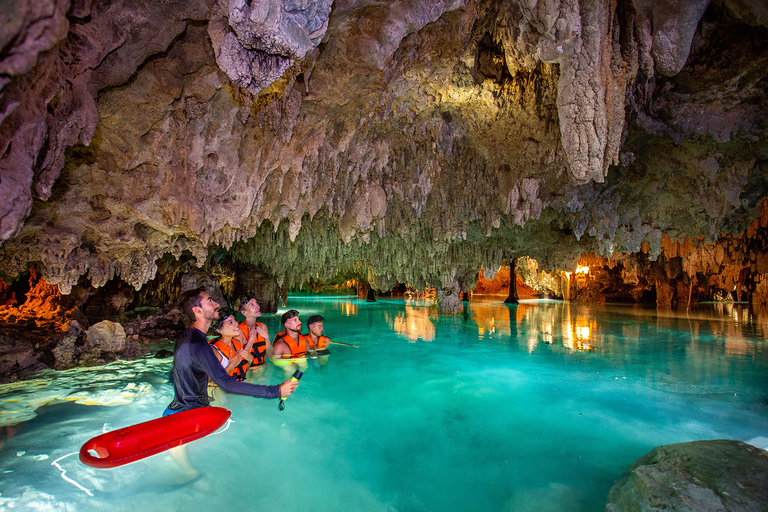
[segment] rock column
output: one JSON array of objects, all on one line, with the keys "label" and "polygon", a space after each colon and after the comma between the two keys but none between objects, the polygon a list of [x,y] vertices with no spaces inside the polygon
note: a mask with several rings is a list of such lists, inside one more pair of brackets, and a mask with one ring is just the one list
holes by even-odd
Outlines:
[{"label": "rock column", "polygon": [[508,297],[504,301],[505,304],[518,304],[519,302],[517,290],[517,267],[515,259],[510,259],[510,278],[509,293]]}]

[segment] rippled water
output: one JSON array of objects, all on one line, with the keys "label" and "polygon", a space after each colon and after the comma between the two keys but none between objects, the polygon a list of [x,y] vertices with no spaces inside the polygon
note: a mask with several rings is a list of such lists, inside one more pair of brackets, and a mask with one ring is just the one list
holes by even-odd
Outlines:
[{"label": "rippled water", "polygon": [[[263,511],[603,511],[608,490],[633,461],[658,445],[703,439],[768,437],[768,317],[752,314],[746,306],[704,305],[689,313],[672,314],[627,307],[600,308],[552,302],[504,306],[499,297],[473,300],[459,316],[439,316],[426,305],[386,299],[374,304],[345,297],[324,298],[290,296],[289,307],[301,310],[303,320],[313,313],[325,315],[325,333],[335,341],[360,345],[356,348],[334,345],[327,361],[311,360],[299,387],[280,413],[277,402],[230,395],[226,400],[234,421],[226,431],[187,445],[192,463],[207,475],[190,484],[166,453],[108,471],[84,467],[73,454],[93,435],[159,416],[174,394],[166,379],[171,360],[123,362],[93,369],[44,373],[28,383],[0,386],[0,424],[6,424],[0,454],[0,508],[11,510],[208,510],[224,506]],[[284,379],[283,370],[270,365],[261,382],[277,383]],[[264,317],[272,335],[279,330],[279,314]]]}]

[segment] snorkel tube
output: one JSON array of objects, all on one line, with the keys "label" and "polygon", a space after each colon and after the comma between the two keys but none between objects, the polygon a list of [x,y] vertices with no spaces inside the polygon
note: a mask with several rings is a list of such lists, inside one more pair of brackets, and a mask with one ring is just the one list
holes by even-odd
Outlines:
[{"label": "snorkel tube", "polygon": [[[291,379],[291,381],[299,381],[304,373],[301,370],[297,369],[294,373]],[[280,411],[284,410],[284,402],[287,397],[281,397],[279,401],[278,407]]]}]

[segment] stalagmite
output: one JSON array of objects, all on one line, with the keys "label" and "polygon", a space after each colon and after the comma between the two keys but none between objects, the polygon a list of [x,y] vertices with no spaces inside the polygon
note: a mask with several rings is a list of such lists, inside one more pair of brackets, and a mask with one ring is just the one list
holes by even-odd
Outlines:
[{"label": "stalagmite", "polygon": [[510,267],[510,277],[509,292],[508,297],[503,301],[507,304],[518,304],[519,302],[517,290],[517,267],[515,259],[511,259],[509,267]]}]

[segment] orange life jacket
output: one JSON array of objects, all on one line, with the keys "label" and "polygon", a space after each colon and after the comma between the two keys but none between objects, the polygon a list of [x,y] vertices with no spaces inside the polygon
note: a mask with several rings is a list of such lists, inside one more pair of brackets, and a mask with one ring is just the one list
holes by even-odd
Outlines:
[{"label": "orange life jacket", "polygon": [[325,336],[322,335],[318,337],[318,341],[316,345],[313,344],[311,337],[307,334],[306,336],[309,341],[310,348],[318,350],[326,349],[329,341],[331,340]]},{"label": "orange life jacket", "polygon": [[[250,352],[254,359],[251,367],[257,367],[266,363],[266,339],[257,332],[255,339]],[[244,322],[239,325],[241,330],[244,334],[247,341],[249,338],[249,329],[245,322]],[[256,326],[265,325],[256,321]]]},{"label": "orange life jacket", "polygon": [[[220,338],[210,341],[209,343],[223,354],[227,359],[231,361],[233,357],[237,357],[237,351],[243,348],[236,339],[232,338],[232,342],[235,348],[234,349],[222,342]],[[245,379],[246,372],[249,364],[247,360],[244,359],[228,374],[241,381]]]},{"label": "orange life jacket", "polygon": [[310,344],[308,337],[302,334],[298,334],[298,341],[289,336],[285,330],[276,335],[273,341],[273,345],[279,340],[283,340],[289,347],[291,351],[291,357],[304,357]]}]

